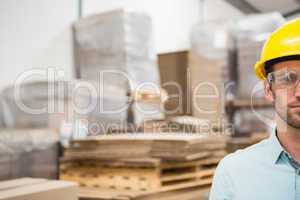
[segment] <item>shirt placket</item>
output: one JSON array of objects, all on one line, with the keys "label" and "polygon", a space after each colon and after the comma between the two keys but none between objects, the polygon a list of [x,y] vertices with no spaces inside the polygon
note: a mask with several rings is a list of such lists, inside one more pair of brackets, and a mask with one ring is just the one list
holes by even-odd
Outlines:
[{"label": "shirt placket", "polygon": [[300,200],[300,169],[298,168],[299,169],[295,169],[295,173],[296,171],[295,176],[295,200]]},{"label": "shirt placket", "polygon": [[300,200],[300,166],[289,154],[285,152],[285,155],[287,158],[292,167],[294,168],[295,172],[294,186],[295,192],[295,200]]}]

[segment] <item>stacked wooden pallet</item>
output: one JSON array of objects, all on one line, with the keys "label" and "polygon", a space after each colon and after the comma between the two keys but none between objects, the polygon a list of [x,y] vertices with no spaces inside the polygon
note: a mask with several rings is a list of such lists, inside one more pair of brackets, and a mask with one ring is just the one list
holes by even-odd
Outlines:
[{"label": "stacked wooden pallet", "polygon": [[208,188],[200,187],[193,187],[195,188],[190,188],[173,191],[153,193],[149,194],[144,194],[146,193],[127,191],[117,192],[113,190],[109,190],[97,189],[98,190],[87,188],[81,188],[79,192],[80,198],[80,200],[208,200],[209,190]]},{"label": "stacked wooden pallet", "polygon": [[[82,188],[97,190],[97,194],[101,193],[100,191],[112,190],[129,199],[128,194],[138,194],[137,196],[189,189],[196,187],[205,187],[211,184],[214,171],[219,161],[225,156],[226,138],[222,136],[203,136],[187,134],[124,134],[118,135],[100,136],[84,140],[72,141],[70,148],[66,149],[66,153],[61,163],[61,171],[60,178],[64,180],[75,181],[79,183]],[[82,196],[86,197],[87,193],[83,192]]]},{"label": "stacked wooden pallet", "polygon": [[131,160],[124,161],[120,161],[111,165],[109,162],[82,161],[75,163],[65,163],[61,168],[61,179],[78,182],[82,187],[95,188],[122,190],[146,192],[162,192],[198,186],[210,185],[214,170],[212,166],[217,164],[218,160],[214,159],[207,159],[185,162],[161,162],[157,159],[142,162]]}]

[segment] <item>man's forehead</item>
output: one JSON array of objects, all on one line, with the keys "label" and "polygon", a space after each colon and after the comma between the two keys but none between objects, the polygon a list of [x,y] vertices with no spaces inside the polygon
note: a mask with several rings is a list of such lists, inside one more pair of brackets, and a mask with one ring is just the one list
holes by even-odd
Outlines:
[{"label": "man's forehead", "polygon": [[274,64],[273,69],[274,71],[289,70],[295,70],[299,71],[300,69],[300,60],[287,60],[289,61],[284,61]]}]

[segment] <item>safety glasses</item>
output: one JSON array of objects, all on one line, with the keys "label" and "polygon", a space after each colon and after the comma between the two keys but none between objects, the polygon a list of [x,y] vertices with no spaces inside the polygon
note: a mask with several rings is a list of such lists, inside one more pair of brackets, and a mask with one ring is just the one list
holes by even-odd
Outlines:
[{"label": "safety glasses", "polygon": [[298,85],[300,77],[300,70],[292,70],[284,69],[286,70],[282,70],[269,73],[267,77],[268,83],[277,88],[286,89],[290,89],[294,88]]}]

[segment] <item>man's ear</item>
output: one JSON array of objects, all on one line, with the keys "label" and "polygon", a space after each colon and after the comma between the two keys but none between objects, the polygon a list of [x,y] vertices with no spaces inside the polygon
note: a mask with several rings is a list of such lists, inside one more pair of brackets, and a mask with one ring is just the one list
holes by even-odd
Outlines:
[{"label": "man's ear", "polygon": [[269,81],[264,81],[264,91],[265,97],[268,101],[273,102],[274,102],[274,94],[272,90],[271,85],[267,82]]}]

